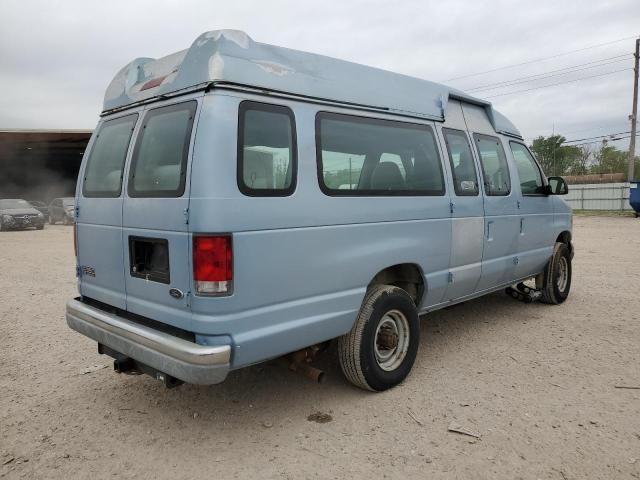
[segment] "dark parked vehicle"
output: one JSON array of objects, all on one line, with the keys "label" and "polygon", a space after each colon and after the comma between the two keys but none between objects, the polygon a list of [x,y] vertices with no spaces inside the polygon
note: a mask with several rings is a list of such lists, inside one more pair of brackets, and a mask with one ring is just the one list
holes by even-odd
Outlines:
[{"label": "dark parked vehicle", "polygon": [[37,229],[43,229],[45,221],[44,215],[33,207],[30,203],[22,199],[0,199],[0,230],[7,230],[33,227]]},{"label": "dark parked vehicle", "polygon": [[48,218],[49,214],[49,208],[48,204],[42,201],[34,200],[28,200],[28,201],[35,209],[39,211],[43,214],[45,218]]},{"label": "dark parked vehicle", "polygon": [[54,224],[61,221],[66,225],[74,223],[74,215],[75,207],[74,198],[55,198],[49,206],[49,223]]}]

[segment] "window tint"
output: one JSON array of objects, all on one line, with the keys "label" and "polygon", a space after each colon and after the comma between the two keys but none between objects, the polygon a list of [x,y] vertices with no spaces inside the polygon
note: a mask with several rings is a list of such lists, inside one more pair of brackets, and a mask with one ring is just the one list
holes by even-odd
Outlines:
[{"label": "window tint", "polygon": [[88,158],[83,180],[83,196],[88,197],[116,197],[120,196],[122,184],[122,177],[125,160],[132,134],[138,115],[136,114],[105,121],[100,127]]},{"label": "window tint", "polygon": [[516,142],[510,142],[510,146],[518,173],[522,195],[533,194],[540,194],[543,186],[542,176],[539,168],[535,160],[525,146]]},{"label": "window tint", "polygon": [[323,191],[330,195],[443,195],[445,191],[441,165],[432,129],[428,126],[328,113],[318,113],[316,120],[316,140],[319,181]]},{"label": "window tint", "polygon": [[196,102],[187,102],[179,104],[152,109],[145,115],[133,155],[129,185],[129,195],[133,197],[178,197],[184,194],[187,158]]},{"label": "window tint", "polygon": [[288,107],[258,103],[245,101],[241,103],[240,108],[238,151],[238,186],[243,193],[254,196],[285,195],[292,193],[295,188],[296,167],[295,128],[293,113]]},{"label": "window tint", "polygon": [[455,192],[457,196],[473,196],[478,195],[479,191],[477,180],[477,174],[470,146],[465,132],[457,130],[447,129],[443,129],[443,133],[445,138],[449,160],[451,165]]},{"label": "window tint", "polygon": [[501,143],[498,138],[490,136],[475,134],[474,136],[481,162],[483,172],[485,189],[487,195],[493,196],[506,195],[510,194],[510,184],[509,171],[505,154]]}]

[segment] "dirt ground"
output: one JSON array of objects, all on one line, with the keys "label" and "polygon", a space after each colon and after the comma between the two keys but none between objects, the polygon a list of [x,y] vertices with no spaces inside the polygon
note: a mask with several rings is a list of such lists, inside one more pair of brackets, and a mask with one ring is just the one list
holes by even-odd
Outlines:
[{"label": "dirt ground", "polygon": [[[329,380],[321,386],[287,371],[276,361],[232,373],[224,384],[208,387],[184,386],[169,391],[151,377],[118,375],[111,370],[110,358],[98,355],[95,343],[68,329],[64,320],[64,301],[75,294],[74,264],[71,227],[47,226],[44,231],[2,232],[0,241],[0,478],[324,478],[595,479],[640,478],[640,390],[615,387],[640,387],[640,221],[624,217],[576,217],[574,278],[571,296],[561,307],[520,303],[500,293],[426,316],[423,320],[421,347],[412,373],[400,387],[381,394],[366,393],[349,385],[342,377],[334,350],[321,361]],[[332,416],[328,423],[310,422],[307,417],[318,412]],[[480,439],[448,431],[452,424],[478,434]]]}]

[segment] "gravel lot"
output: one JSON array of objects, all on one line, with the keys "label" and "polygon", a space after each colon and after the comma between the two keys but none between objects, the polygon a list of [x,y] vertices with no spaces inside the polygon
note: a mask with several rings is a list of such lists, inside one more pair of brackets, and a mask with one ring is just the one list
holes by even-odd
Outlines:
[{"label": "gravel lot", "polygon": [[[498,478],[513,479],[640,478],[640,390],[615,386],[640,386],[640,221],[626,217],[576,217],[574,279],[571,297],[561,306],[525,305],[500,293],[429,315],[423,319],[421,348],[411,376],[399,387],[378,395],[352,388],[342,377],[334,351],[329,351],[320,363],[328,372],[328,382],[318,386],[273,362],[232,373],[223,385],[208,387],[183,386],[169,391],[148,376],[125,376],[112,373],[110,358],[97,354],[96,344],[65,327],[64,302],[75,294],[72,228],[48,225],[44,231],[4,232],[0,234],[0,477],[13,478],[379,478]],[[478,438],[447,431],[452,423],[478,434]],[[310,422],[307,417],[318,412],[332,416],[328,423]]]}]

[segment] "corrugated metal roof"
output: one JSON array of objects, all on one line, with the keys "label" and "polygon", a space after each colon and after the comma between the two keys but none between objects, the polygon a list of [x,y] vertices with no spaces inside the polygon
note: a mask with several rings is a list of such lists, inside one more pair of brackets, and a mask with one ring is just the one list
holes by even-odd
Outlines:
[{"label": "corrugated metal roof", "polygon": [[123,68],[113,79],[106,91],[103,110],[108,111],[146,100],[215,83],[228,83],[358,105],[404,115],[443,120],[449,97],[471,102],[485,107],[497,131],[519,136],[519,131],[508,119],[494,110],[489,102],[469,96],[458,90],[436,83],[372,67],[324,56],[256,42],[243,32],[235,30],[218,30],[204,33],[195,40],[190,48],[159,59],[137,58]]}]

